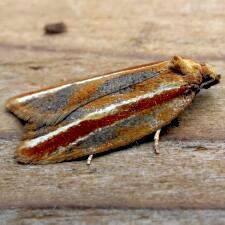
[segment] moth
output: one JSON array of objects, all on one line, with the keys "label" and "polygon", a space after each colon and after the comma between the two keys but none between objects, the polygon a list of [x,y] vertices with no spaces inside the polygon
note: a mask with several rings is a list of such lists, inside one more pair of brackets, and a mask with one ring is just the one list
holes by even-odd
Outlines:
[{"label": "moth", "polygon": [[147,64],[125,69],[89,79],[65,84],[36,91],[20,95],[9,99],[6,104],[7,109],[26,122],[26,130],[23,139],[16,152],[16,157],[18,161],[23,163],[42,164],[61,162],[70,160],[85,156],[88,156],[88,164],[93,155],[130,144],[143,137],[155,132],[155,147],[157,151],[160,129],[170,123],[188,106],[189,106],[200,89],[207,88],[219,83],[220,77],[210,65],[197,63],[192,60],[183,58],[175,55],[171,60]]}]

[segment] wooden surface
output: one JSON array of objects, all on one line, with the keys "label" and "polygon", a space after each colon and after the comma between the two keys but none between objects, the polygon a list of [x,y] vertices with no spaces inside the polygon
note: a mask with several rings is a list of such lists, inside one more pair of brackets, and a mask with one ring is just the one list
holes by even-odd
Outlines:
[{"label": "wooden surface", "polygon": [[134,225],[138,224],[143,225],[147,225],[151,224],[158,225],[169,225],[167,224],[176,225],[194,225],[198,224],[203,225],[221,225],[225,224],[225,212],[221,210],[213,211],[215,210],[207,210],[203,211],[199,210],[176,210],[172,211],[164,210],[165,211],[141,209],[137,210],[119,210],[113,209],[109,210],[103,209],[82,210],[64,209],[56,209],[54,210],[5,210],[0,213],[0,220],[5,222],[0,223],[3,225],[13,224],[18,225],[28,225],[32,224],[43,225],[63,225],[68,224],[70,225],[75,224],[90,225],[88,224],[101,225],[109,224],[112,225]]},{"label": "wooden surface", "polygon": [[[152,137],[120,151],[116,151],[94,158],[91,167],[87,167],[84,160],[42,166],[22,165],[15,163],[13,156],[23,130],[21,122],[5,111],[4,104],[6,99],[17,94],[67,81],[83,79],[121,68],[168,58],[175,54],[210,63],[223,75],[225,68],[225,39],[225,2],[221,0],[192,1],[134,0],[110,0],[106,1],[92,0],[19,0],[1,0],[0,5],[0,110],[0,224],[29,224],[34,221],[38,224],[104,224],[120,224],[169,224],[212,224],[225,224],[225,142],[225,80],[222,76],[221,84],[200,93],[190,108],[179,117],[180,127],[166,129],[160,141],[161,155],[155,155],[152,150]],[[46,36],[43,32],[43,26],[47,23],[64,21],[68,27],[68,32],[57,36]],[[201,150],[198,146],[203,146],[206,150]]]}]

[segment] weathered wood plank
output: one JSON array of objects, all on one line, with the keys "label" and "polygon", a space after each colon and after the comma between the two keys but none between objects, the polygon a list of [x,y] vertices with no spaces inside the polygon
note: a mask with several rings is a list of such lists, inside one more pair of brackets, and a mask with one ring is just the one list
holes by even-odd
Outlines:
[{"label": "weathered wood plank", "polygon": [[[225,208],[225,188],[224,165],[225,164],[224,143],[196,142],[161,142],[161,154],[156,156],[153,152],[151,143],[147,143],[120,151],[116,151],[110,154],[95,158],[91,167],[88,167],[84,161],[77,161],[51,165],[21,165],[14,162],[13,157],[16,142],[11,140],[1,140],[0,163],[1,167],[0,174],[1,179],[0,186],[1,193],[0,198],[0,208],[21,207],[30,208],[66,207],[81,208],[100,208],[166,208]],[[196,151],[197,145],[202,145],[208,149]]]},{"label": "weathered wood plank", "polygon": [[[168,2],[143,0],[140,2],[136,0],[126,1],[111,0],[106,2],[105,1],[71,0],[68,1],[60,0],[56,4],[54,0],[42,1],[31,0],[28,4],[26,0],[21,0],[19,5],[16,0],[5,0],[0,3],[1,12],[0,17],[1,25],[0,62],[17,62],[35,61],[55,58],[91,56],[96,64],[98,60],[93,55],[98,56],[113,56],[123,60],[126,58],[145,59],[169,56],[175,54],[186,55],[207,60],[224,60],[225,56],[223,51],[225,44],[223,40],[224,32],[225,14],[224,16],[225,5],[223,0],[218,0],[214,1],[208,0],[203,2],[194,0],[188,1],[182,0],[180,1],[172,0]],[[47,23],[63,20],[68,26],[68,33],[52,37],[49,37],[43,34],[43,26]]]},{"label": "weathered wood plank", "polygon": [[121,225],[119,224],[128,225],[162,225],[175,224],[184,225],[209,225],[213,224],[216,225],[220,225],[225,224],[225,211],[219,210],[218,211],[212,210],[174,210],[170,211],[166,210],[117,210],[113,209],[109,210],[100,209],[90,210],[75,210],[69,209],[59,210],[55,209],[53,210],[5,210],[0,213],[0,217],[1,225],[13,224],[14,225],[27,225],[31,224],[40,225],[51,225],[55,224],[60,225],[70,225],[74,224],[79,225],[109,225]]},{"label": "weathered wood plank", "polygon": [[[177,217],[181,224],[190,223],[209,224],[213,222],[220,224],[224,223],[224,211],[176,211],[168,212],[154,211],[156,217],[149,215],[149,210],[138,212],[122,210],[126,208],[150,208],[154,209],[169,208],[225,208],[225,178],[224,174],[225,152],[224,140],[225,136],[225,82],[223,78],[221,84],[201,93],[190,108],[181,115],[179,127],[167,130],[162,137],[160,156],[153,154],[151,141],[125,150],[111,153],[94,159],[93,163],[89,169],[83,160],[53,165],[40,166],[20,165],[13,160],[14,152],[22,132],[22,125],[4,109],[4,102],[8,98],[19,93],[62,82],[87,78],[108,71],[161,59],[167,59],[172,55],[177,54],[212,63],[221,75],[225,70],[224,59],[225,5],[223,0],[189,1],[182,0],[160,1],[114,0],[106,1],[70,0],[26,1],[5,0],[0,2],[0,22],[1,26],[0,39],[0,193],[0,208],[4,209],[0,216],[16,223],[28,224],[33,221],[50,223],[58,218],[58,224],[72,223],[76,218],[84,224],[89,223],[89,219],[85,220],[86,215],[99,224],[98,215],[103,215],[106,221],[138,221],[142,217],[140,224],[149,224],[148,221],[159,221],[158,224],[168,224],[166,220],[173,222]],[[44,36],[42,27],[48,22],[64,21],[68,27],[68,33],[52,37]],[[94,209],[73,212],[69,210],[47,211],[4,210],[11,208],[50,208],[54,207],[91,208],[117,208],[121,210],[111,211],[99,211]],[[195,151],[198,145],[205,146],[207,150]]]}]

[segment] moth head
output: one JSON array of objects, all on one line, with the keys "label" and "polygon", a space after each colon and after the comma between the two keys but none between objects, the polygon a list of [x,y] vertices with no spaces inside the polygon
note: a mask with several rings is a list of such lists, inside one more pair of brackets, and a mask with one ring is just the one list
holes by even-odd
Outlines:
[{"label": "moth head", "polygon": [[201,82],[200,88],[208,89],[210,87],[214,85],[219,83],[221,78],[221,75],[216,73],[212,66],[211,66],[208,64],[201,64],[202,84]]},{"label": "moth head", "polygon": [[188,83],[192,85],[196,85],[200,88],[204,88],[207,89],[212,86],[218,83],[219,83],[221,76],[215,72],[215,71],[211,65],[207,64],[200,64],[188,59],[183,59],[182,57],[178,56],[174,56],[171,60],[169,64],[169,68],[181,74]]}]

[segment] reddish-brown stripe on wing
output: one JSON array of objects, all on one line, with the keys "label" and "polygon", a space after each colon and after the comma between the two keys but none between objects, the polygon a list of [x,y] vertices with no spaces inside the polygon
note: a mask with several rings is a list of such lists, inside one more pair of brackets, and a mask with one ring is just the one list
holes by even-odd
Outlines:
[{"label": "reddish-brown stripe on wing", "polygon": [[141,99],[140,101],[130,104],[121,107],[119,111],[112,115],[109,115],[99,119],[82,121],[81,123],[70,128],[66,131],[61,133],[38,145],[31,148],[23,148],[19,149],[19,155],[24,155],[22,156],[30,158],[33,160],[37,161],[41,159],[43,155],[51,153],[61,146],[66,146],[71,143],[75,141],[79,138],[81,138],[85,136],[99,128],[103,127],[108,126],[120,120],[128,118],[136,113],[151,107],[162,104],[162,103],[179,96],[183,94],[188,89],[185,87],[181,87],[181,88],[164,92],[163,93],[152,98]]}]

